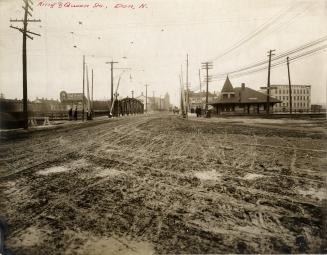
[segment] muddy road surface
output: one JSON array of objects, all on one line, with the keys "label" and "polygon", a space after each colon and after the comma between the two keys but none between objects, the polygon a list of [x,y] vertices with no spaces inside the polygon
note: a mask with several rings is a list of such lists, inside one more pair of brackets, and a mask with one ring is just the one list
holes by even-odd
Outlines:
[{"label": "muddy road surface", "polygon": [[183,119],[169,115],[150,115],[120,118],[96,125],[67,128],[6,137],[2,135],[0,149],[0,178],[1,183],[0,214],[7,224],[6,248],[13,254],[163,254],[248,253],[321,253],[326,252],[326,138],[326,121],[285,121],[281,122],[241,121],[210,119]]}]

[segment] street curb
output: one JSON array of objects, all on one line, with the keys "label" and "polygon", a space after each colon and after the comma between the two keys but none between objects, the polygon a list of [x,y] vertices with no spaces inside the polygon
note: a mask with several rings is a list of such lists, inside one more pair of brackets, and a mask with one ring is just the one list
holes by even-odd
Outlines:
[{"label": "street curb", "polygon": [[60,124],[56,125],[32,128],[26,130],[24,129],[16,129],[12,130],[0,131],[0,140],[6,140],[18,138],[30,135],[30,134],[39,133],[43,132],[57,130],[72,129],[78,129],[91,126],[102,124],[109,122],[116,121],[119,119],[117,118],[109,118],[107,119],[102,119],[89,121],[81,122],[76,122]]}]

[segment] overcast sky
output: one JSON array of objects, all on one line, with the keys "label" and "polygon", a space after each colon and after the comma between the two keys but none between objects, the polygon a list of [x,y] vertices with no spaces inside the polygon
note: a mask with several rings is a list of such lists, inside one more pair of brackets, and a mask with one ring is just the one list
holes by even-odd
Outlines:
[{"label": "overcast sky", "polygon": [[[58,1],[46,1],[34,0],[33,18],[42,19],[42,23],[29,23],[29,30],[40,33],[41,37],[34,36],[34,41],[28,40],[28,95],[31,100],[36,97],[59,98],[60,91],[75,92],[82,92],[82,55],[85,54],[89,69],[93,68],[95,75],[95,99],[108,99],[110,95],[110,79],[109,66],[104,63],[113,60],[119,62],[115,67],[120,68],[133,68],[123,74],[119,92],[121,96],[131,96],[131,90],[135,90],[135,97],[145,91],[145,84],[149,84],[149,96],[154,90],[157,97],[169,93],[173,103],[178,104],[179,88],[179,76],[182,64],[185,75],[186,65],[186,54],[189,54],[189,77],[191,89],[199,90],[198,71],[202,62],[213,60],[214,70],[209,70],[211,74],[225,73],[267,58],[267,51],[275,48],[277,54],[289,50],[327,35],[327,0],[301,1],[291,0],[152,0],[136,1],[80,0],[60,1],[75,4],[88,4],[101,3],[103,8],[58,8]],[[10,28],[10,18],[23,18],[22,0],[0,0],[0,91],[8,98],[22,98],[22,36],[20,32]],[[312,103],[324,103],[326,99],[327,69],[327,51],[323,51],[290,64],[292,84],[304,84],[312,86]],[[243,82],[249,87],[256,89],[267,84],[267,70],[258,73],[231,79],[233,86],[239,86]],[[271,71],[271,84],[288,84],[286,64],[279,67]],[[266,24],[270,24],[235,50],[222,57],[217,57],[242,39],[251,35]],[[224,80],[214,80],[210,85],[211,92],[221,90]],[[125,8],[114,8],[115,4],[134,4],[135,9]],[[57,4],[54,8],[39,6],[40,2]],[[115,83],[123,70],[115,69]],[[144,3],[148,8],[136,8]]]}]

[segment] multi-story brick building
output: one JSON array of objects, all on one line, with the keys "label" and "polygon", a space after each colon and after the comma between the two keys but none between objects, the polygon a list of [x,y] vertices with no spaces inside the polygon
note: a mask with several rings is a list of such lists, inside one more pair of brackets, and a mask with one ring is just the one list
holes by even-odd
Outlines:
[{"label": "multi-story brick building", "polygon": [[[292,111],[295,112],[309,112],[311,109],[311,86],[309,85],[291,85],[292,89],[291,93],[292,99]],[[277,99],[281,101],[281,103],[279,103],[275,104],[273,108],[274,112],[289,112],[290,108],[289,87],[289,85],[272,85],[270,86],[276,89],[271,89],[271,97],[277,98]]]}]

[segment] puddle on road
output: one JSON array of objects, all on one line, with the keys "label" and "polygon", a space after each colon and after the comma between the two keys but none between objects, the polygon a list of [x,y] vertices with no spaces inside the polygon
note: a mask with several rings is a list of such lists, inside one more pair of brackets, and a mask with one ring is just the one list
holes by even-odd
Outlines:
[{"label": "puddle on road", "polygon": [[243,179],[248,180],[252,180],[260,178],[263,178],[264,176],[265,175],[257,174],[249,173],[245,175]]},{"label": "puddle on road", "polygon": [[299,189],[298,192],[300,194],[304,196],[310,196],[317,199],[321,201],[324,199],[327,199],[327,190],[323,188],[319,189],[318,190],[311,187],[309,190],[303,190]]},{"label": "puddle on road", "polygon": [[201,180],[219,180],[221,176],[222,175],[218,173],[214,170],[210,170],[212,171],[201,171],[201,172],[199,171],[194,173],[195,177],[196,177]]},{"label": "puddle on road", "polygon": [[37,174],[42,175],[49,175],[53,174],[66,172],[70,169],[64,166],[55,166],[53,167],[48,168],[38,171]]}]

